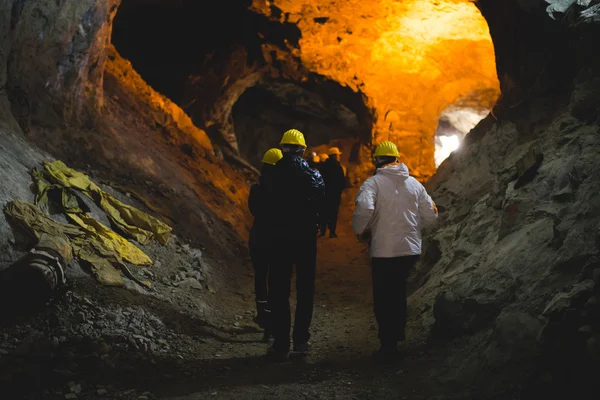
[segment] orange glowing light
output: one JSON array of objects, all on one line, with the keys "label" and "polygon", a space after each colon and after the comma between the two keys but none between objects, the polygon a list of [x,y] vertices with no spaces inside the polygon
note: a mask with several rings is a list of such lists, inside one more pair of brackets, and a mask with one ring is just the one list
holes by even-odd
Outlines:
[{"label": "orange glowing light", "polygon": [[270,4],[282,10],[281,21],[295,22],[302,31],[299,55],[304,65],[313,71],[331,78],[356,90],[360,90],[368,97],[369,105],[375,109],[375,125],[373,129],[373,141],[393,140],[399,145],[407,163],[416,175],[430,176],[436,169],[434,154],[435,150],[434,135],[438,118],[444,109],[473,92],[487,90],[495,98],[499,93],[499,85],[496,73],[494,50],[486,21],[472,2],[464,0],[275,0],[268,2],[264,0],[253,0],[254,10],[270,15]]}]

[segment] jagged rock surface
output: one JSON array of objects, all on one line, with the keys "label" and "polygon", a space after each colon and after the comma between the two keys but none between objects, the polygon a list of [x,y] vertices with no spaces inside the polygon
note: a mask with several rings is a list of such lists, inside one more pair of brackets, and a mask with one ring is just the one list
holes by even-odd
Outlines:
[{"label": "jagged rock surface", "polygon": [[[445,339],[458,337],[461,358],[448,358],[449,375],[476,377],[482,369],[504,367],[517,370],[520,362],[541,359],[539,366],[550,375],[530,377],[537,390],[547,390],[552,395],[548,379],[559,379],[571,367],[578,371],[570,376],[576,382],[574,392],[582,396],[595,384],[587,378],[598,370],[596,342],[599,327],[594,321],[598,284],[592,280],[598,268],[596,258],[600,252],[600,199],[600,181],[595,171],[600,159],[600,110],[589,94],[598,90],[599,63],[590,58],[592,41],[599,28],[575,32],[572,27],[553,22],[537,1],[537,12],[529,13],[530,25],[521,29],[531,31],[537,25],[546,27],[556,42],[548,43],[544,53],[510,52],[502,36],[494,37],[501,81],[505,90],[493,112],[468,135],[462,148],[442,164],[428,186],[441,211],[439,228],[427,235],[423,260],[414,278],[417,288],[409,301],[417,319],[413,321],[415,331]],[[493,32],[500,19],[491,2],[479,2]],[[515,2],[510,9],[504,2],[503,9],[522,17],[523,9]],[[567,51],[574,57],[568,62],[558,60],[567,57],[562,51]],[[544,66],[548,60],[557,60],[552,67]],[[488,387],[480,390],[493,390],[494,384],[490,381]],[[534,46],[531,42],[523,41],[522,47]],[[537,75],[538,81],[527,80]]]},{"label": "jagged rock surface", "polygon": [[[254,174],[245,168],[234,168],[219,158],[205,132],[195,126],[180,108],[148,86],[125,60],[110,45],[112,24],[119,2],[115,0],[89,0],[78,2],[36,2],[1,0],[0,5],[0,95],[0,122],[8,134],[24,134],[41,149],[77,168],[101,171],[101,177],[123,187],[145,186],[148,194],[145,200],[153,204],[173,224],[181,224],[182,230],[194,231],[213,243],[215,248],[231,254],[240,250],[239,246],[220,246],[218,238],[227,237],[241,243],[247,235],[248,219],[243,207],[247,195],[246,180]],[[24,180],[21,184],[26,188],[30,183]]]}]

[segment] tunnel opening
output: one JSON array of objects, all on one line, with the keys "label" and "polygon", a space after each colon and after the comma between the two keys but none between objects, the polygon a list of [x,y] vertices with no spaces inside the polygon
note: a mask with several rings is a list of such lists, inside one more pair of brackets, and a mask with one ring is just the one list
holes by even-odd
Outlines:
[{"label": "tunnel opening", "polygon": [[475,91],[466,96],[461,98],[455,103],[444,109],[439,118],[437,127],[434,134],[435,146],[435,167],[438,168],[445,159],[449,157],[451,153],[459,149],[462,142],[465,137],[480,121],[486,117],[495,103],[497,98],[497,92],[492,89],[487,89],[483,90]]},{"label": "tunnel opening", "polygon": [[[291,81],[266,78],[261,80],[242,94],[233,106],[232,113],[237,141],[241,155],[254,165],[259,167],[262,154],[266,149],[277,146],[283,132],[291,128],[298,129],[304,133],[308,144],[307,153],[326,153],[330,146],[340,147],[344,155],[351,155],[351,150],[357,143],[366,144],[371,141],[371,123],[368,110],[359,94],[334,82],[315,84],[307,84]],[[341,161],[348,161],[350,157],[344,157]]]}]

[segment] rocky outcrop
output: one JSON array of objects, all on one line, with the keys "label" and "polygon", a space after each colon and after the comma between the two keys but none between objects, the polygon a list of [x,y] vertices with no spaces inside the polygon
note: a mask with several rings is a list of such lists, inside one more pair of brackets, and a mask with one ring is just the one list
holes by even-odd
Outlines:
[{"label": "rocky outcrop", "polygon": [[[180,234],[192,237],[230,255],[241,250],[240,244],[247,235],[248,219],[243,207],[247,194],[245,170],[235,169],[215,155],[212,144],[205,132],[195,126],[180,108],[148,86],[126,61],[110,45],[112,22],[119,2],[114,0],[39,2],[5,0],[0,3],[1,14],[0,35],[0,100],[7,107],[0,107],[0,127],[5,135],[19,136],[24,133],[30,142],[35,142],[40,149],[29,149],[34,159],[56,157],[79,169],[133,192],[142,186],[146,203],[151,204],[173,224],[182,226]],[[14,187],[1,197],[3,202],[11,200],[9,193],[24,192]],[[13,178],[14,184],[27,192],[28,181],[18,182]],[[30,157],[17,162],[32,168]]]},{"label": "rocky outcrop", "polygon": [[233,149],[257,166],[263,151],[278,144],[282,132],[293,127],[306,133],[311,152],[314,147],[331,145],[338,139],[348,139],[339,144],[347,155],[355,143],[366,145],[371,143],[371,133],[373,121],[372,110],[366,105],[364,96],[325,77],[307,70],[294,55],[268,44],[253,49],[263,54],[255,61],[251,60],[251,43],[239,47],[225,59],[210,63],[207,67],[193,74],[188,80],[183,101],[186,111],[193,117],[195,122],[206,129],[214,142]]},{"label": "rocky outcrop", "polygon": [[[424,259],[414,281],[425,282],[411,297],[411,307],[417,315],[413,327],[422,333],[432,330],[439,337],[462,337],[459,348],[464,356],[449,363],[462,376],[476,376],[481,368],[519,369],[518,364],[526,360],[529,367],[539,354],[549,355],[538,365],[552,376],[533,380],[537,389],[552,387],[547,379],[565,377],[565,368],[572,368],[569,382],[590,389],[589,372],[597,371],[598,365],[589,363],[596,355],[597,324],[591,323],[597,286],[592,280],[598,265],[594,260],[600,252],[600,201],[597,196],[600,186],[596,169],[600,159],[600,113],[590,93],[597,93],[600,62],[591,58],[598,27],[574,25],[550,18],[543,2],[506,2],[480,1],[478,5],[489,22],[496,49],[503,94],[492,113],[467,136],[463,147],[442,164],[428,186],[441,211],[440,225],[427,236]],[[485,390],[494,390],[494,383],[488,382]]]},{"label": "rocky outcrop", "polygon": [[2,15],[7,17],[1,28],[6,31],[3,51],[6,56],[0,59],[6,69],[5,89],[12,106],[12,111],[24,129],[29,130],[29,124],[41,124],[45,126],[58,126],[68,120],[81,120],[85,102],[90,101],[99,107],[102,102],[102,86],[103,66],[106,56],[104,51],[109,42],[112,20],[117,10],[118,0],[97,0],[46,2],[34,2],[19,0],[2,0]]}]

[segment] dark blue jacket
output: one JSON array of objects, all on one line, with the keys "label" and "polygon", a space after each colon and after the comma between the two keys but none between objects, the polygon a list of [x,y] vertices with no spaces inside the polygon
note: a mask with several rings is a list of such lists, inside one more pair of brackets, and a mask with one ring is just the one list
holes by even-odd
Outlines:
[{"label": "dark blue jacket", "polygon": [[320,173],[321,173],[326,186],[327,197],[340,197],[343,191],[346,187],[346,179],[342,165],[332,157],[327,159],[320,167]]},{"label": "dark blue jacket", "polygon": [[275,165],[267,194],[269,198],[269,219],[275,235],[293,236],[316,235],[317,226],[321,221],[325,192],[325,184],[319,172],[310,168],[309,164],[300,156],[284,153],[283,158]]}]

